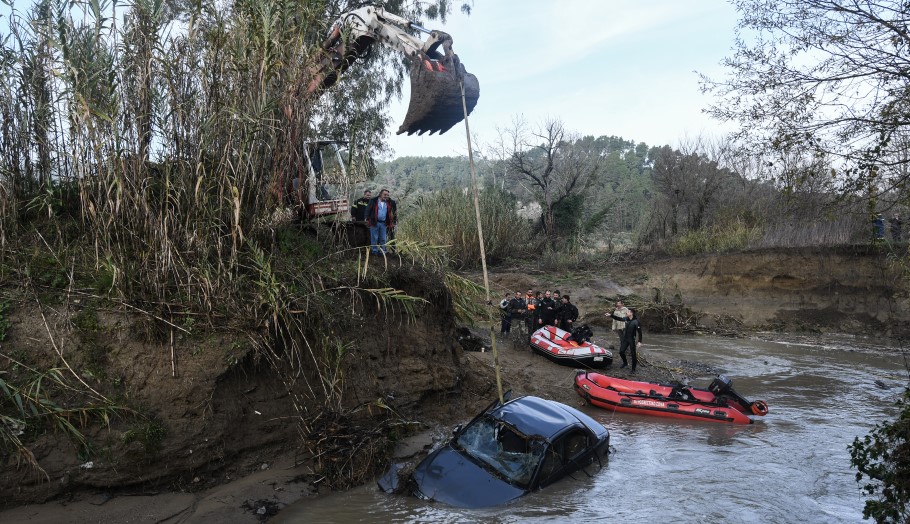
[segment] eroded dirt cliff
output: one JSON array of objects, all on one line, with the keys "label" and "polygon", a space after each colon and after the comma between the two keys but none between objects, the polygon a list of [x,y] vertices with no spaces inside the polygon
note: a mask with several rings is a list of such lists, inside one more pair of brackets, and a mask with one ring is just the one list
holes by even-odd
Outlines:
[{"label": "eroded dirt cliff", "polygon": [[[217,487],[244,477],[254,478],[281,461],[288,469],[278,488],[258,486],[283,505],[320,485],[312,467],[289,469],[300,465],[300,413],[318,413],[317,406],[299,406],[307,388],[342,387],[343,409],[353,411],[364,423],[394,414],[408,420],[446,425],[465,419],[496,395],[490,354],[465,354],[457,342],[452,297],[438,277],[407,265],[386,267],[393,287],[423,299],[411,319],[395,309],[378,314],[375,302],[357,302],[336,314],[336,321],[324,329],[343,331],[355,341],[342,354],[334,382],[300,381],[296,392],[278,379],[274,369],[255,354],[245,333],[191,330],[203,334],[176,335],[171,345],[169,333],[150,333],[142,316],[97,308],[87,315],[97,323],[86,322],[88,305],[71,300],[39,309],[31,299],[16,304],[2,353],[41,366],[61,366],[61,353],[82,378],[114,401],[140,410],[150,418],[115,417],[110,427],[88,431],[96,451],[83,457],[59,433],[49,432],[36,436],[32,449],[48,476],[38,475],[9,457],[0,474],[0,499],[6,507],[82,493],[143,494],[163,490],[199,492],[207,489],[223,499],[230,490]],[[617,294],[679,302],[705,326],[733,319],[743,330],[820,331],[898,337],[910,334],[907,285],[897,264],[878,249],[861,248],[771,250],[717,256],[621,261],[612,266],[559,273],[530,271],[521,268],[492,270],[494,298],[504,290],[557,289],[571,293],[584,321],[605,330],[604,310]],[[570,369],[553,369],[529,355],[521,342],[502,340],[505,386],[571,403]],[[236,512],[249,488],[241,487],[223,507]],[[2,359],[3,371],[15,373],[13,362]],[[366,462],[377,457],[351,457]]]},{"label": "eroded dirt cliff", "polygon": [[[29,468],[14,455],[7,456],[0,474],[0,499],[5,507],[46,500],[87,489],[97,492],[140,494],[166,489],[197,491],[267,468],[280,456],[307,456],[299,441],[302,430],[324,431],[313,437],[330,439],[339,419],[369,427],[371,420],[395,415],[425,422],[463,415],[489,399],[474,390],[489,391],[489,381],[483,373],[467,373],[457,343],[451,298],[439,278],[406,265],[388,268],[391,286],[423,299],[411,317],[390,306],[380,314],[377,302],[363,301],[337,312],[336,321],[324,329],[346,332],[355,342],[328,358],[337,358],[335,374],[310,375],[310,354],[303,354],[298,378],[291,387],[251,346],[247,334],[197,326],[187,334],[178,329],[149,329],[149,318],[69,300],[40,307],[28,298],[13,304],[10,326],[1,350],[0,367],[8,381],[26,376],[25,366],[43,369],[57,367],[72,383],[79,383],[73,373],[114,403],[142,414],[141,418],[125,410],[114,416],[108,428],[95,423],[85,430],[93,451],[80,453],[60,432],[46,431],[36,436],[23,435],[46,475]],[[312,399],[333,388],[341,389],[340,403],[327,407]],[[61,405],[74,405],[86,399],[65,395],[54,398]],[[306,420],[326,411],[334,413],[325,422]],[[301,481],[312,486],[319,476],[315,474]]]}]

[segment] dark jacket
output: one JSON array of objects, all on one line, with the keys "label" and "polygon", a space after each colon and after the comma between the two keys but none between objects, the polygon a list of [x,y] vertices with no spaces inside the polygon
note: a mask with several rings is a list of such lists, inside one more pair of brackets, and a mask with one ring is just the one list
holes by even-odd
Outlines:
[{"label": "dark jacket", "polygon": [[513,298],[510,300],[509,309],[512,314],[512,318],[523,318],[526,312],[527,304],[523,298]]},{"label": "dark jacket", "polygon": [[626,341],[634,343],[636,338],[637,333],[638,342],[642,342],[642,331],[639,319],[634,316],[632,320],[628,320],[627,317],[621,317],[611,313],[610,316],[616,320],[625,321],[625,326],[622,337]]},{"label": "dark jacket", "polygon": [[576,306],[570,302],[562,304],[558,310],[556,316],[560,329],[568,329],[571,325],[569,321],[575,322],[578,318],[579,312]]},{"label": "dark jacket", "polygon": [[[378,208],[379,197],[373,197],[368,204],[366,214],[366,219],[370,226],[374,226],[377,224]],[[385,223],[387,227],[394,226],[397,222],[397,204],[394,200],[390,199],[387,201],[388,207]]]},{"label": "dark jacket", "polygon": [[557,305],[553,299],[544,297],[539,303],[538,310],[539,317],[543,322],[544,324],[552,325],[555,319],[556,309]]},{"label": "dark jacket", "polygon": [[356,200],[352,206],[351,211],[351,215],[353,220],[358,221],[362,221],[366,220],[367,214],[367,210],[371,199],[364,197],[360,197],[362,198]]}]

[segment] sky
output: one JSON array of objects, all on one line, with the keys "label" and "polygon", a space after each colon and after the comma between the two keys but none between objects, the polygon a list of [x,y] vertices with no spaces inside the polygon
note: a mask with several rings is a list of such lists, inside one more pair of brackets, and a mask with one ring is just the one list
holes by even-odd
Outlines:
[{"label": "sky", "polygon": [[[734,128],[716,121],[701,112],[713,101],[711,95],[700,94],[697,71],[716,79],[725,75],[720,61],[732,51],[737,14],[727,0],[475,0],[470,16],[454,11],[445,24],[427,23],[429,29],[442,29],[453,36],[453,48],[469,72],[477,76],[480,84],[480,99],[469,120],[475,150],[490,145],[498,138],[498,130],[508,128],[517,116],[534,126],[550,118],[560,118],[567,130],[583,135],[614,135],[651,145],[675,144],[700,134],[717,135]],[[440,135],[393,135],[406,113],[409,89],[400,102],[391,105],[393,156],[458,156],[467,154],[467,139],[463,123]]]},{"label": "sky", "polygon": [[[701,113],[713,100],[699,91],[698,72],[718,79],[725,74],[719,62],[732,51],[737,11],[725,0],[474,0],[471,15],[462,14],[458,8],[465,0],[456,0],[446,24],[424,23],[430,29],[440,29],[452,34],[455,50],[468,71],[478,77],[481,97],[469,120],[475,150],[489,149],[502,131],[520,116],[533,126],[558,117],[568,131],[584,135],[614,135],[651,145],[676,144],[700,134],[717,135],[733,129],[732,124],[722,124]],[[394,135],[408,110],[409,86],[406,81],[402,99],[390,106],[392,156],[459,156],[467,154],[467,141],[463,122],[442,135]],[[0,24],[5,24],[10,8],[0,2]],[[13,0],[18,9],[25,10],[32,0]]]}]

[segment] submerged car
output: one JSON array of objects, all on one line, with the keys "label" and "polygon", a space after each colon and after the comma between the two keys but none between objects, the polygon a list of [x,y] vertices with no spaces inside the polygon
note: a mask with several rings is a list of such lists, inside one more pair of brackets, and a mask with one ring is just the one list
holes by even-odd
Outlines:
[{"label": "submerged car", "polygon": [[600,465],[609,452],[609,432],[603,425],[576,409],[560,403],[531,396],[523,396],[500,404],[497,400],[465,426],[456,428],[452,440],[425,458],[410,476],[408,488],[417,497],[466,508],[488,507],[505,503],[532,491],[545,487],[570,474],[596,462]]}]

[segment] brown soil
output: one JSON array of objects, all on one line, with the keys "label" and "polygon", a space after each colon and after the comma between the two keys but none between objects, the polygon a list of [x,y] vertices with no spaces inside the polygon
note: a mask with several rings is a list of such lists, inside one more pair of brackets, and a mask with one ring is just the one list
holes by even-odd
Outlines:
[{"label": "brown soil", "polygon": [[[111,397],[142,409],[168,430],[157,449],[148,451],[138,442],[125,443],[124,434],[136,425],[126,416],[88,434],[100,450],[89,469],[60,435],[51,433],[38,437],[33,450],[51,480],[47,481],[10,461],[0,471],[0,498],[7,509],[19,504],[47,502],[0,511],[0,520],[12,522],[60,522],[123,522],[132,520],[170,522],[229,521],[254,523],[294,500],[325,488],[314,473],[312,462],[301,463],[296,413],[288,391],[233,333],[176,338],[177,376],[172,377],[170,344],[144,333],[145,320],[132,314],[99,312],[106,379],[83,377]],[[656,293],[678,297],[707,327],[719,319],[734,318],[741,328],[870,333],[887,332],[896,337],[910,333],[910,311],[901,275],[878,253],[860,250],[779,250],[721,256],[657,260],[561,275],[501,270],[490,275],[493,291],[558,288],[571,294],[585,322],[595,327],[595,340],[611,341],[603,311],[616,295],[653,298]],[[450,297],[435,277],[394,265],[388,269],[393,286],[428,300],[411,323],[398,314],[386,321],[366,307],[344,317],[335,328],[362,335],[345,362],[346,407],[369,406],[359,412],[367,419],[376,416],[370,406],[389,405],[407,420],[421,421],[421,428],[446,427],[467,419],[497,395],[492,352],[464,352],[457,341]],[[47,332],[75,369],[86,369],[86,343],[71,322],[83,306],[73,301],[44,309],[46,325],[32,300],[16,304],[14,320],[0,353],[28,357],[34,364],[60,364]],[[573,369],[554,364],[531,352],[521,335],[496,340],[505,388],[573,404],[580,402],[572,387]],[[705,376],[698,363],[649,362],[635,378],[662,381],[681,376]],[[489,343],[490,329],[474,326],[473,332]],[[646,357],[649,317],[644,311]],[[12,369],[9,362],[0,358],[0,370]],[[615,366],[606,373],[627,376]]]},{"label": "brown soil", "polygon": [[[796,332],[836,332],[895,338],[910,336],[910,299],[906,278],[901,269],[887,254],[868,246],[850,246],[835,248],[783,248],[730,254],[624,261],[612,267],[572,271],[561,274],[532,274],[519,270],[497,273],[490,278],[497,297],[504,291],[535,289],[558,289],[571,295],[581,314],[581,320],[593,325],[606,326],[602,313],[616,297],[634,295],[644,300],[675,303],[694,312],[699,324],[709,329],[714,326],[723,327],[730,321],[744,331],[761,330]],[[646,310],[642,314],[642,323],[648,331],[661,330],[660,319]]]}]

